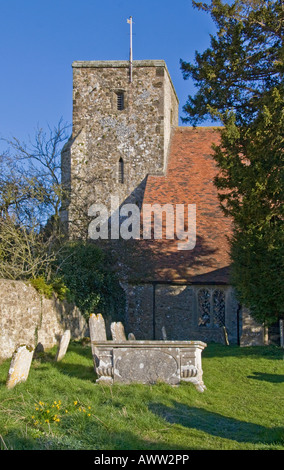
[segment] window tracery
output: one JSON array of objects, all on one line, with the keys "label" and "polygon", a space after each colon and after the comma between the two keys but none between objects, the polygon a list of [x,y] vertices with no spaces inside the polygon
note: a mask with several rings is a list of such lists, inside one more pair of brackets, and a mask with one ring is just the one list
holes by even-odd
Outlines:
[{"label": "window tracery", "polygon": [[217,328],[225,326],[225,292],[221,289],[214,289],[202,288],[198,290],[197,298],[198,312],[198,326],[201,327],[217,327]]}]

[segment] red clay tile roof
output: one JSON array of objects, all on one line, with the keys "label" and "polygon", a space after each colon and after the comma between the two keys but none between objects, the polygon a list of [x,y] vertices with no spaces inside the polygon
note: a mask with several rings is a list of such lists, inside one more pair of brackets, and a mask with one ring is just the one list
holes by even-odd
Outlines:
[{"label": "red clay tile roof", "polygon": [[231,235],[231,221],[225,217],[220,208],[216,188],[213,183],[214,177],[217,173],[216,165],[212,157],[212,143],[219,143],[219,134],[217,128],[207,127],[192,128],[188,127],[179,127],[174,132],[171,142],[166,176],[148,176],[144,197],[143,204],[196,204],[196,246],[191,250],[177,250],[178,240],[143,240],[135,241],[132,245],[134,262],[130,272],[132,276],[138,280],[190,282],[203,283],[229,283],[229,272],[230,258],[228,252],[228,242],[226,237]]}]

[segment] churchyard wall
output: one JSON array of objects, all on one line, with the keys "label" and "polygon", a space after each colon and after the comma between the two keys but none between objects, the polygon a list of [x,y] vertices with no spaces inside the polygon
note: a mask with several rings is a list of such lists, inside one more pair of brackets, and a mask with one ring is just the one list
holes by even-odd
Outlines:
[{"label": "churchyard wall", "polygon": [[30,285],[24,282],[1,279],[0,282],[0,358],[3,359],[11,357],[16,348],[21,344],[48,349],[57,344],[65,330],[70,329],[72,338],[79,339],[88,335],[88,325],[78,309],[74,305],[59,301],[55,296],[51,299],[44,298]]}]

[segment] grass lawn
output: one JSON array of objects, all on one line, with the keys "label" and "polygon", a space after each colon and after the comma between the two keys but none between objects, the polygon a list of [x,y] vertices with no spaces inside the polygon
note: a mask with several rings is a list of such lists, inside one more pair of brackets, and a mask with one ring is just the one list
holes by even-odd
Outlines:
[{"label": "grass lawn", "polygon": [[177,387],[172,387],[162,383],[151,386],[138,384],[106,386],[96,384],[90,347],[71,341],[66,357],[59,363],[54,362],[56,347],[48,352],[38,354],[33,360],[28,380],[9,391],[5,386],[10,360],[3,362],[0,366],[0,448],[12,450],[34,449],[43,450],[237,450],[284,450],[284,350],[276,347],[253,347],[247,348],[209,344],[203,353],[204,381],[208,389],[203,393],[199,393],[192,384],[184,383]]}]

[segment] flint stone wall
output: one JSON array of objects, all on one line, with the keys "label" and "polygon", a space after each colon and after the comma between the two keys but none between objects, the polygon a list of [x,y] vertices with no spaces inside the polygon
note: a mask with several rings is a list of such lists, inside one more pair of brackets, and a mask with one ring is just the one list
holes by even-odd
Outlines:
[{"label": "flint stone wall", "polygon": [[[166,167],[168,151],[172,128],[178,126],[178,99],[165,63],[160,60],[133,61],[133,82],[129,83],[129,61],[77,61],[73,63],[73,121],[72,136],[62,153],[62,179],[65,186],[70,192],[70,199],[66,203],[66,209],[61,215],[70,234],[83,236],[87,230],[83,218],[92,204],[101,202],[110,209],[110,195],[118,195],[121,203],[141,204],[145,187],[147,175],[162,175]],[[124,110],[117,110],[117,92],[124,92]],[[124,164],[124,182],[119,181],[119,161],[122,157]]]},{"label": "flint stone wall", "polygon": [[0,282],[0,359],[10,358],[18,346],[24,344],[34,348],[39,345],[45,349],[49,349],[58,343],[65,330],[70,329],[72,338],[79,339],[88,335],[88,325],[77,307],[66,302],[62,302],[55,298],[47,299],[41,296],[32,286],[20,281],[13,281],[1,279]]},{"label": "flint stone wall", "polygon": [[216,342],[225,344],[224,329],[220,326],[199,326],[199,319],[198,293],[200,289],[206,289],[210,292],[217,290],[224,292],[225,314],[225,326],[230,344],[238,344],[242,346],[266,345],[263,326],[256,323],[246,308],[239,308],[232,286],[226,285],[185,285],[163,284],[139,284],[133,285],[124,283],[123,287],[126,293],[126,318],[125,322],[126,332],[133,332],[137,340],[145,340],[149,339],[162,340],[164,329],[168,340]]}]

